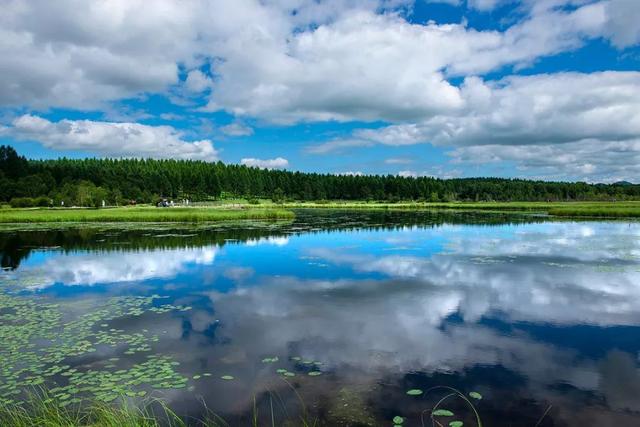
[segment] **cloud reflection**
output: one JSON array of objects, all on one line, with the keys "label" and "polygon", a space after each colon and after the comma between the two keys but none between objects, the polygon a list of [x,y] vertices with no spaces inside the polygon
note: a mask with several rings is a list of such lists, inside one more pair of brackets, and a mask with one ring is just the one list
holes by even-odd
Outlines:
[{"label": "cloud reflection", "polygon": [[13,274],[30,289],[42,289],[57,283],[61,283],[68,286],[81,285],[89,286],[104,283],[136,282],[153,279],[164,279],[171,278],[184,271],[189,264],[212,265],[219,249],[213,245],[209,247],[162,250],[143,250],[132,252],[92,252],[67,254],[59,252],[53,252],[47,256],[43,262],[23,266]]}]

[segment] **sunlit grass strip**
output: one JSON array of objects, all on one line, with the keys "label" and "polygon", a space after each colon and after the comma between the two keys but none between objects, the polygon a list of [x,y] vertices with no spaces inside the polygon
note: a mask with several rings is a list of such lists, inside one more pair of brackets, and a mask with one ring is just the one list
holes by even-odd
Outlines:
[{"label": "sunlit grass strip", "polygon": [[459,210],[505,212],[525,212],[547,214],[554,216],[595,217],[602,218],[635,218],[640,217],[640,202],[635,201],[631,202],[467,202],[433,203],[405,202],[393,203],[371,202],[338,202],[320,203],[314,202],[286,203],[281,206],[288,208],[313,208],[336,209],[367,209],[430,210]]},{"label": "sunlit grass strip", "polygon": [[640,201],[518,201],[481,201],[475,202],[463,201],[441,202],[432,202],[413,200],[388,201],[382,200],[319,200],[274,202],[269,199],[260,199],[253,203],[243,199],[232,199],[210,202],[198,202],[193,205],[199,207],[234,208],[241,207],[245,208],[284,207],[294,208],[315,207],[378,207],[424,207],[474,209],[483,208],[491,209],[498,208],[527,209],[525,208],[536,209],[566,206],[635,206],[640,207]]},{"label": "sunlit grass strip", "polygon": [[281,208],[233,209],[198,208],[166,208],[144,207],[133,207],[131,208],[90,209],[6,209],[0,210],[0,223],[31,223],[62,222],[186,222],[191,223],[240,220],[267,220],[290,219],[294,217],[293,212]]},{"label": "sunlit grass strip", "polygon": [[315,202],[294,202],[281,204],[263,203],[259,205],[241,204],[218,204],[209,207],[169,208],[141,207],[129,207],[98,209],[73,208],[69,209],[0,209],[0,223],[51,223],[90,222],[171,222],[194,223],[240,220],[268,220],[293,219],[295,214],[287,209],[295,208],[367,210],[365,209],[418,210],[451,210],[523,212],[538,213],[561,216],[613,218],[640,218],[640,202],[462,202],[440,203],[408,202],[391,203],[385,202],[347,201]]},{"label": "sunlit grass strip", "polygon": [[631,207],[612,205],[613,206],[575,207],[560,207],[551,209],[547,212],[552,216],[575,217],[606,218],[640,218],[640,207]]},{"label": "sunlit grass strip", "polygon": [[236,201],[232,204],[220,203],[215,204],[216,208],[230,205],[244,207],[257,206],[261,207],[304,208],[351,209],[370,209],[374,208],[389,209],[449,209],[474,210],[521,211],[547,212],[552,209],[569,208],[580,210],[585,209],[601,209],[606,210],[618,208],[625,209],[635,209],[640,210],[640,201],[630,201],[608,202],[604,201],[566,202],[429,202],[407,201],[392,202],[380,201],[349,201],[345,200],[293,202],[286,202],[279,204],[264,200],[258,205],[253,205]]}]

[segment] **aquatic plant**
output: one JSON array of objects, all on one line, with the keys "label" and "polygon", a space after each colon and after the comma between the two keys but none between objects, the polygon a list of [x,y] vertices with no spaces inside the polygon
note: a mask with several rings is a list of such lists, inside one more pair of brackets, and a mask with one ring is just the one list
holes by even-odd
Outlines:
[{"label": "aquatic plant", "polygon": [[65,308],[69,310],[91,310],[74,318],[64,315],[58,304],[52,304],[36,298],[25,298],[0,292],[0,342],[6,343],[0,348],[0,404],[9,405],[20,402],[19,397],[30,387],[46,384],[53,398],[63,407],[80,403],[81,397],[89,397],[101,402],[112,402],[121,395],[132,397],[144,397],[149,390],[186,387],[188,379],[173,369],[180,364],[168,356],[149,354],[144,362],[132,364],[127,357],[122,359],[118,357],[73,367],[66,363],[67,359],[96,352],[96,348],[100,346],[121,350],[123,356],[130,356],[151,351],[153,343],[158,342],[160,337],[147,331],[127,333],[123,330],[111,327],[109,321],[123,317],[136,317],[148,312],[165,313],[171,311],[184,311],[190,307],[154,303],[161,297],[156,295],[149,297],[112,297],[103,304],[94,306],[81,301]]},{"label": "aquatic plant", "polygon": [[[461,399],[473,412],[477,426],[482,427],[482,422],[479,414],[474,404],[460,391],[454,388],[446,386],[438,386],[430,388],[426,392],[426,394],[436,390],[443,390],[449,392],[438,401],[430,411],[430,416],[433,425],[443,425],[435,419],[438,417],[454,417],[455,415],[451,410],[439,407],[447,401],[453,398]],[[461,427],[464,423],[459,420],[452,420],[447,424],[451,427]],[[468,394],[473,398],[478,400],[482,398],[480,393],[473,391]],[[424,425],[424,421],[423,417],[426,411],[422,411],[421,418],[422,425]]]}]

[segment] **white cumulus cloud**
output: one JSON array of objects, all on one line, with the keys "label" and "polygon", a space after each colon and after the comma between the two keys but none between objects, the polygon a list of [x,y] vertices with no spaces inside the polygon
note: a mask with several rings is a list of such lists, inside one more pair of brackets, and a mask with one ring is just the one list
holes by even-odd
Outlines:
[{"label": "white cumulus cloud", "polygon": [[579,73],[563,73],[522,77],[511,76],[499,81],[486,82],[476,77],[467,78],[461,88],[464,107],[454,113],[437,115],[421,122],[392,125],[383,128],[355,130],[349,138],[334,140],[312,147],[308,151],[320,154],[352,147],[372,146],[377,144],[397,146],[425,143],[454,149],[451,154],[456,161],[478,163],[512,161],[520,168],[559,177],[566,173],[565,177],[611,180],[636,172],[640,151],[640,72],[602,72],[589,74]]},{"label": "white cumulus cloud", "polygon": [[183,139],[181,132],[169,126],[151,126],[134,123],[103,122],[87,120],[64,120],[53,122],[38,116],[24,115],[13,121],[12,126],[4,128],[2,132],[18,140],[39,142],[45,147],[58,150],[74,150],[90,152],[101,156],[128,157],[172,158],[214,161],[218,159],[217,152],[210,140],[202,140],[190,142]]},{"label": "white cumulus cloud", "polygon": [[[199,94],[209,89],[207,108],[279,122],[330,120],[416,120],[463,107],[459,89],[448,81],[449,76],[485,73],[507,65],[527,66],[540,57],[578,48],[589,38],[610,37],[618,47],[637,43],[637,26],[628,25],[637,14],[633,0],[575,2],[575,8],[557,8],[559,1],[536,2],[524,18],[502,31],[476,30],[463,24],[410,23],[399,10],[413,2],[406,0],[329,0],[321,2],[306,0],[172,1],[114,0],[108,3],[65,0],[53,2],[27,2],[6,0],[0,18],[0,55],[3,59],[0,87],[0,105],[45,109],[51,107],[103,109],[106,103],[149,93],[165,92],[175,85],[184,85],[188,91]],[[201,70],[210,66],[211,78]],[[180,77],[179,69],[187,71],[185,79]],[[487,0],[471,3],[487,5]]]}]

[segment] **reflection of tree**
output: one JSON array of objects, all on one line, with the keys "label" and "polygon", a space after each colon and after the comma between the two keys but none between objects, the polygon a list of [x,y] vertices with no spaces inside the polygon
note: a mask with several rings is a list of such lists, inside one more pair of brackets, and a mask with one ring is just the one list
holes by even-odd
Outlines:
[{"label": "reflection of tree", "polygon": [[0,235],[0,266],[4,269],[15,269],[20,265],[21,261],[27,258],[30,253],[30,249],[26,247],[18,236],[14,235]]},{"label": "reflection of tree", "polygon": [[162,250],[178,248],[197,248],[205,246],[216,245],[220,246],[235,242],[240,242],[283,234],[267,228],[229,229],[220,230],[216,229],[195,229],[182,228],[178,229],[132,230],[120,231],[101,228],[71,228],[62,230],[40,230],[20,231],[8,233],[0,233],[0,257],[3,268],[16,269],[24,259],[28,258],[32,250],[55,247],[67,252],[76,251],[113,251]]}]

